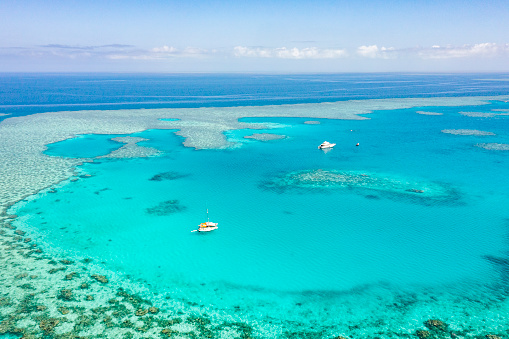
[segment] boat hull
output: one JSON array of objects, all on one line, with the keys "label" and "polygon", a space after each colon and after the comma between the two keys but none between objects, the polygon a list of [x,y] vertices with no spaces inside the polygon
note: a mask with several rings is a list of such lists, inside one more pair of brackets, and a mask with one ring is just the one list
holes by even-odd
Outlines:
[{"label": "boat hull", "polygon": [[198,232],[209,232],[217,229],[219,227],[215,226],[211,226],[213,227],[200,227],[198,230]]},{"label": "boat hull", "polygon": [[322,149],[333,148],[336,144],[331,144],[327,145],[321,145],[317,148]]},{"label": "boat hull", "polygon": [[218,223],[215,223],[208,221],[200,224],[199,223],[199,228],[196,230],[199,232],[209,232],[217,229],[218,227],[217,228]]}]

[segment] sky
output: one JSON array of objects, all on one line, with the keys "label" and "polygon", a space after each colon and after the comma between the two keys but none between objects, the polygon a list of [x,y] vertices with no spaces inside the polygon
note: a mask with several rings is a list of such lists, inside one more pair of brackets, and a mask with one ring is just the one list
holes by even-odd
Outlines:
[{"label": "sky", "polygon": [[509,5],[507,0],[365,0],[361,1],[331,0],[234,0],[147,0],[143,1],[123,0],[53,1],[31,0],[0,0],[0,72],[282,72],[505,72],[509,71]]}]

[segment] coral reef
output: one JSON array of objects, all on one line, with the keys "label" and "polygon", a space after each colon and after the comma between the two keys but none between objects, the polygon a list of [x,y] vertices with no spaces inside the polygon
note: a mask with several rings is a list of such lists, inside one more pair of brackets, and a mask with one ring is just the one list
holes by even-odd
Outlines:
[{"label": "coral reef", "polygon": [[488,112],[490,113],[482,112],[466,112],[460,111],[462,112],[458,112],[462,115],[470,117],[476,117],[489,118],[499,116],[505,116],[509,115],[509,113],[494,113]]},{"label": "coral reef", "polygon": [[509,144],[495,143],[478,143],[480,144],[476,144],[475,146],[489,150],[502,151],[509,151]]},{"label": "coral reef", "polygon": [[[162,301],[158,296],[141,297],[138,289],[133,289],[128,279],[115,279],[113,273],[93,264],[89,260],[69,259],[48,255],[22,230],[17,230],[8,222],[17,216],[4,215],[8,206],[76,174],[73,170],[82,160],[43,156],[44,145],[85,133],[122,134],[139,132],[151,128],[181,129],[178,134],[186,137],[185,146],[200,148],[221,148],[228,144],[223,135],[224,130],[243,128],[249,125],[238,122],[239,115],[236,108],[202,108],[181,110],[136,110],[65,112],[40,114],[6,119],[0,125],[0,250],[0,337],[9,337],[66,339],[71,338],[233,338],[268,337],[258,333],[261,323],[229,322],[207,314],[214,307],[201,305],[184,299]],[[336,332],[352,338],[363,338],[364,328],[375,329],[379,338],[410,338],[418,334],[438,337],[442,335],[492,339],[507,337],[505,318],[507,308],[503,303],[508,295],[502,295],[489,311],[484,303],[478,303],[482,311],[475,314],[477,305],[472,301],[474,315],[461,318],[467,322],[479,315],[478,328],[463,326],[461,332],[452,332],[455,317],[452,311],[450,319],[421,321],[428,318],[429,306],[422,301],[421,308],[402,308],[401,313],[418,322],[398,331],[389,329],[383,319],[344,320],[345,325]],[[440,201],[453,200],[458,197],[451,188],[440,184],[400,182],[380,175],[361,173],[325,171],[287,174],[264,183],[262,187],[280,192],[290,189],[347,189],[375,191],[382,196],[397,197],[409,197],[423,202],[433,199]],[[325,118],[366,119],[357,115],[380,109],[467,104],[484,104],[489,98],[437,98],[392,100],[371,100],[305,105],[254,107],[241,111],[247,116],[307,116],[311,119]],[[120,139],[125,145],[120,152],[110,154],[110,157],[136,157],[158,155],[157,150],[136,146],[140,140]],[[168,200],[146,211],[158,215],[178,212],[186,208],[174,200]],[[283,332],[290,337],[329,336],[331,330],[318,326],[314,329]],[[283,327],[281,320],[267,316],[265,320],[272,328]],[[488,149],[509,150],[505,144],[479,144]],[[161,117],[180,117],[178,121],[159,121]],[[489,325],[495,322],[500,323],[500,332]],[[443,332],[440,323],[433,321],[448,322]],[[324,319],[333,315],[324,310]],[[383,308],[391,307],[392,303],[385,302]],[[349,317],[352,311],[348,310],[343,313]],[[79,178],[91,177],[87,173]]]},{"label": "coral reef", "polygon": [[495,133],[484,131],[477,130],[461,129],[445,129],[441,131],[442,133],[458,135],[465,135],[484,136],[491,136],[495,135]]},{"label": "coral reef", "polygon": [[[176,306],[174,301],[156,306],[150,301],[119,286],[118,282],[113,284],[105,275],[86,273],[92,269],[90,260],[75,261],[64,258],[51,258],[36,251],[37,247],[26,243],[17,238],[22,231],[11,226],[5,216],[0,216],[0,309],[0,337],[33,339],[38,338],[66,339],[121,338],[224,338],[224,333],[231,334],[234,327],[236,333],[235,338],[249,338],[253,331],[252,327],[244,323],[213,323],[204,313],[186,317]],[[66,265],[51,274],[48,268],[60,264]],[[24,287],[28,281],[34,282],[29,290]]]},{"label": "coral reef", "polygon": [[438,116],[443,115],[443,113],[434,112],[424,111],[416,111],[416,113],[421,115]]},{"label": "coral reef", "polygon": [[155,215],[160,216],[170,215],[171,214],[180,212],[186,209],[186,207],[181,205],[180,204],[178,200],[170,200],[159,203],[158,205],[157,205],[153,207],[149,208],[146,209],[146,213]]},{"label": "coral reef", "polygon": [[275,134],[269,133],[255,133],[255,134],[244,136],[244,138],[249,139],[253,139],[261,141],[267,141],[283,139],[288,138],[284,135]]},{"label": "coral reef", "polygon": [[93,274],[95,275],[91,275],[91,277],[100,282],[105,284],[108,283],[108,279],[105,276],[101,275]]},{"label": "coral reef", "polygon": [[459,203],[459,193],[455,190],[447,185],[439,183],[412,181],[402,178],[398,178],[374,173],[350,171],[324,170],[319,169],[317,170],[305,170],[286,173],[269,179],[260,184],[260,188],[272,191],[279,193],[283,193],[289,190],[315,190],[348,189],[348,191],[357,192],[370,198],[379,198],[371,194],[365,195],[364,191],[374,191],[388,198],[408,198],[413,201],[425,204],[441,202],[449,204],[454,203]]},{"label": "coral reef", "polygon": [[127,137],[120,137],[114,138],[111,140],[126,144],[120,148],[106,155],[98,157],[96,158],[139,158],[157,156],[162,153],[158,150],[153,148],[140,146],[137,144],[142,141],[147,141],[148,139],[141,138],[137,137]]},{"label": "coral reef", "polygon": [[158,181],[171,180],[175,180],[186,177],[189,175],[179,173],[177,172],[169,171],[171,172],[165,172],[154,175],[153,177],[148,180],[153,181]]},{"label": "coral reef", "polygon": [[[376,300],[384,310],[393,309],[403,315],[408,313],[408,322],[402,324],[404,318],[387,321],[385,313],[355,320],[349,316],[338,329],[317,324],[307,328],[293,321],[287,323],[268,317],[267,322],[274,326],[264,331],[258,327],[263,324],[255,322],[228,320],[232,315],[225,318],[207,314],[211,308],[186,300],[176,300],[167,298],[143,297],[132,290],[133,286],[127,283],[125,278],[115,279],[113,272],[105,271],[88,259],[54,257],[39,253],[37,245],[25,243],[5,216],[0,217],[0,337],[33,339],[38,338],[67,339],[132,338],[136,339],[159,338],[304,338],[374,338],[371,334],[374,330],[379,338],[472,338],[499,339],[508,336],[503,326],[505,306],[495,307],[480,321],[474,322],[480,327],[458,323],[455,310],[451,310],[452,315],[449,319],[423,318],[415,325],[411,322],[421,312],[426,315],[430,309],[425,300],[435,300],[436,295],[394,295]],[[353,300],[341,299],[346,315],[353,309],[351,302],[359,303],[359,293],[366,293],[360,289],[352,295]],[[508,264],[504,258],[495,258],[491,261],[504,266]],[[234,311],[243,319],[241,307],[236,307]],[[323,294],[324,299],[334,299],[334,294]],[[486,305],[479,302],[479,309],[486,313]],[[474,309],[469,309],[473,320],[477,317]],[[497,293],[498,297],[507,299],[507,294]],[[50,268],[59,268],[56,272],[50,273]],[[303,303],[299,303],[294,307],[303,308]],[[324,309],[324,316],[331,315]],[[26,289],[27,283],[32,288]],[[279,332],[272,331],[279,327]]]},{"label": "coral reef", "polygon": [[441,331],[439,332],[443,332],[447,331],[448,327],[449,326],[442,321],[438,319],[430,319],[426,321],[425,321],[424,325],[430,330],[436,332]]}]

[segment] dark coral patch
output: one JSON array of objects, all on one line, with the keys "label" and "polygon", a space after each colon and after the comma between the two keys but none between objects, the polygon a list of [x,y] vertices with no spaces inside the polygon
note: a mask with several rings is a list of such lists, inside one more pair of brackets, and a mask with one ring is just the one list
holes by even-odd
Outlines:
[{"label": "dark coral patch", "polygon": [[180,204],[178,200],[170,200],[159,203],[157,206],[145,209],[147,213],[159,216],[163,216],[172,214],[180,212],[186,209],[186,207],[181,205]]},{"label": "dark coral patch", "polygon": [[402,200],[427,205],[439,204],[452,205],[462,204],[459,192],[450,185],[443,183],[410,180],[406,178],[394,177],[377,173],[354,171],[318,170],[303,170],[279,174],[271,177],[259,184],[261,189],[281,194],[292,191],[297,193],[318,192],[326,193],[336,189],[364,195],[367,199],[377,199],[383,197],[396,200]]},{"label": "dark coral patch", "polygon": [[175,180],[188,176],[188,175],[170,171],[171,172],[165,172],[154,175],[151,179],[148,180],[152,181],[158,181],[171,180]]}]

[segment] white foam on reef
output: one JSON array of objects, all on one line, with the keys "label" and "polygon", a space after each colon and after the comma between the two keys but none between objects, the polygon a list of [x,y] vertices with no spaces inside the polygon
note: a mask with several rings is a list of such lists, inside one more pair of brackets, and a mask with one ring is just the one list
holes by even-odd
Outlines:
[{"label": "white foam on reef", "polygon": [[477,130],[461,129],[445,129],[441,131],[442,133],[458,135],[466,135],[485,136],[491,136],[495,135],[495,133],[484,131]]},{"label": "white foam on reef", "polygon": [[509,144],[495,143],[480,143],[475,145],[478,147],[483,148],[488,150],[503,151],[509,151]]},{"label": "white foam on reef", "polygon": [[0,113],[0,116],[7,116],[11,114],[4,113]]}]

